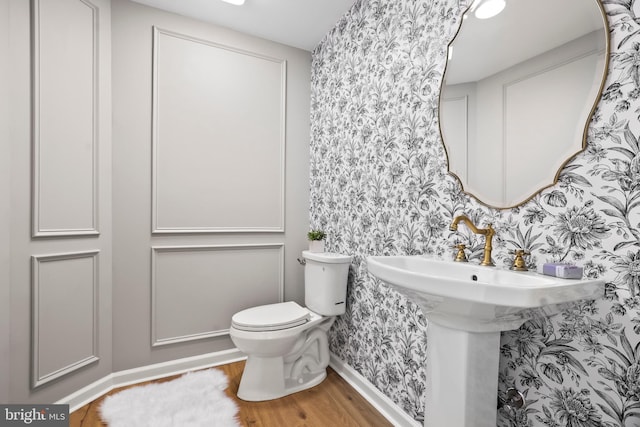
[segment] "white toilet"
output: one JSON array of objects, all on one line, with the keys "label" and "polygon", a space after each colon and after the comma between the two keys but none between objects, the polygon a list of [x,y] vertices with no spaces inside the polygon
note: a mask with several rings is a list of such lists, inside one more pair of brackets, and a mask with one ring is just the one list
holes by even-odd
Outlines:
[{"label": "white toilet", "polygon": [[279,398],[317,385],[325,379],[329,358],[329,350],[327,333],[337,316],[345,313],[347,280],[351,256],[332,253],[315,253],[303,251],[302,255],[305,261],[305,308],[292,301],[255,307],[238,312],[232,316],[230,335],[236,347],[248,356],[237,395],[240,399],[248,401],[261,401]]}]

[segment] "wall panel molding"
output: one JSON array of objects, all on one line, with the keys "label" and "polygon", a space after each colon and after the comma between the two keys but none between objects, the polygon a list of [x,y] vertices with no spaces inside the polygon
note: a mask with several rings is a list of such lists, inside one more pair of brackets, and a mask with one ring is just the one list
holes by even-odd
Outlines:
[{"label": "wall panel molding", "polygon": [[[35,388],[75,371],[98,360],[98,328],[99,250],[92,251],[32,256],[32,387]],[[73,306],[67,305],[72,297],[74,302]]]},{"label": "wall panel molding", "polygon": [[152,187],[152,233],[284,232],[284,218],[286,75],[286,61],[243,50],[179,33],[154,27],[153,40]]},{"label": "wall panel molding", "polygon": [[440,108],[447,111],[446,115],[455,114],[460,119],[456,126],[446,127],[446,122],[440,124],[441,132],[444,139],[446,139],[445,149],[448,163],[449,171],[457,175],[461,182],[466,183],[469,175],[468,160],[469,134],[468,130],[469,126],[469,108],[468,110],[469,99],[469,95],[463,95],[442,99]]},{"label": "wall panel molding", "polygon": [[98,234],[98,98],[99,88],[98,75],[99,59],[98,8],[87,0],[67,0],[54,2],[39,0],[32,0],[32,181],[32,233],[34,237],[92,235]]},{"label": "wall panel molding", "polygon": [[151,303],[151,327],[152,347],[209,338],[228,334],[232,314],[245,308],[270,303],[282,302],[284,297],[284,243],[268,244],[248,244],[193,246],[152,246]]},{"label": "wall panel molding", "polygon": [[[533,67],[515,78],[504,82],[502,86],[502,143],[501,152],[503,164],[502,188],[504,205],[512,205],[538,189],[553,184],[552,177],[560,173],[562,165],[582,149],[589,116],[593,104],[589,100],[595,99],[598,86],[592,85],[593,75],[590,71],[597,65],[604,52],[599,49],[593,49],[586,52],[576,54],[546,66],[537,68]],[[555,94],[563,94],[553,103],[547,102]],[[531,116],[538,117],[539,124],[531,121]],[[575,123],[575,127],[563,126],[564,123]]]}]

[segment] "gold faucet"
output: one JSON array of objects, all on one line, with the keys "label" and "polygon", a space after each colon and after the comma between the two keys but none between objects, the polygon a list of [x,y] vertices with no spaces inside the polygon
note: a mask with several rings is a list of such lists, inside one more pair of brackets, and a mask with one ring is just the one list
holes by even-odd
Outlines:
[{"label": "gold faucet", "polygon": [[491,259],[492,245],[492,240],[495,233],[491,223],[487,224],[487,228],[482,229],[478,229],[467,216],[463,215],[455,217],[449,228],[452,231],[457,231],[459,222],[464,222],[471,231],[475,234],[485,235],[485,244],[483,254],[483,259],[480,265],[487,266],[495,266]]}]

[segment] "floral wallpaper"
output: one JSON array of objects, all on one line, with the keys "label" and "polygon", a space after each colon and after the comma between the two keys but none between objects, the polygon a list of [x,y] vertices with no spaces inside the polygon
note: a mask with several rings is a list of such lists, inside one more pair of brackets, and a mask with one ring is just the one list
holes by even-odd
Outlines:
[{"label": "floral wallpaper", "polygon": [[438,96],[449,42],[457,29],[465,6],[457,0],[359,0],[313,52],[311,130],[311,223],[328,231],[328,249],[356,256],[350,278],[347,313],[339,318],[330,334],[330,349],[417,420],[424,419],[426,332],[427,323],[419,307],[367,273],[365,257],[374,254],[427,254],[445,258],[451,257],[453,240],[462,238],[471,250],[471,259],[480,260],[483,241],[472,234],[449,232],[448,225],[455,215],[465,213],[480,225],[491,221],[498,232],[494,242],[494,259],[499,266],[510,266],[515,247],[530,251],[529,266],[546,261],[569,261],[584,266],[586,275],[607,281],[604,299],[576,303],[552,317],[537,316],[517,330],[502,333],[499,384],[499,396],[512,386],[526,395],[526,406],[517,411],[500,409],[498,426],[640,426],[640,0],[602,0],[611,32],[611,57],[604,92],[588,131],[588,149],[566,165],[557,184],[516,209],[492,210],[462,193],[456,180],[449,176],[438,124]]}]

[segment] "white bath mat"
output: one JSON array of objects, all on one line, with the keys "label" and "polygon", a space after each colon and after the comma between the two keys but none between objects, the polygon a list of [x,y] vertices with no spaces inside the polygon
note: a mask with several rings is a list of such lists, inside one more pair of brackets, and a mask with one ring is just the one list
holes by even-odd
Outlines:
[{"label": "white bath mat", "polygon": [[109,427],[239,427],[240,423],[235,419],[238,409],[234,401],[223,393],[227,386],[227,379],[224,373],[215,369],[202,371],[191,372],[171,381],[134,387],[107,397],[100,408],[101,417]]}]

